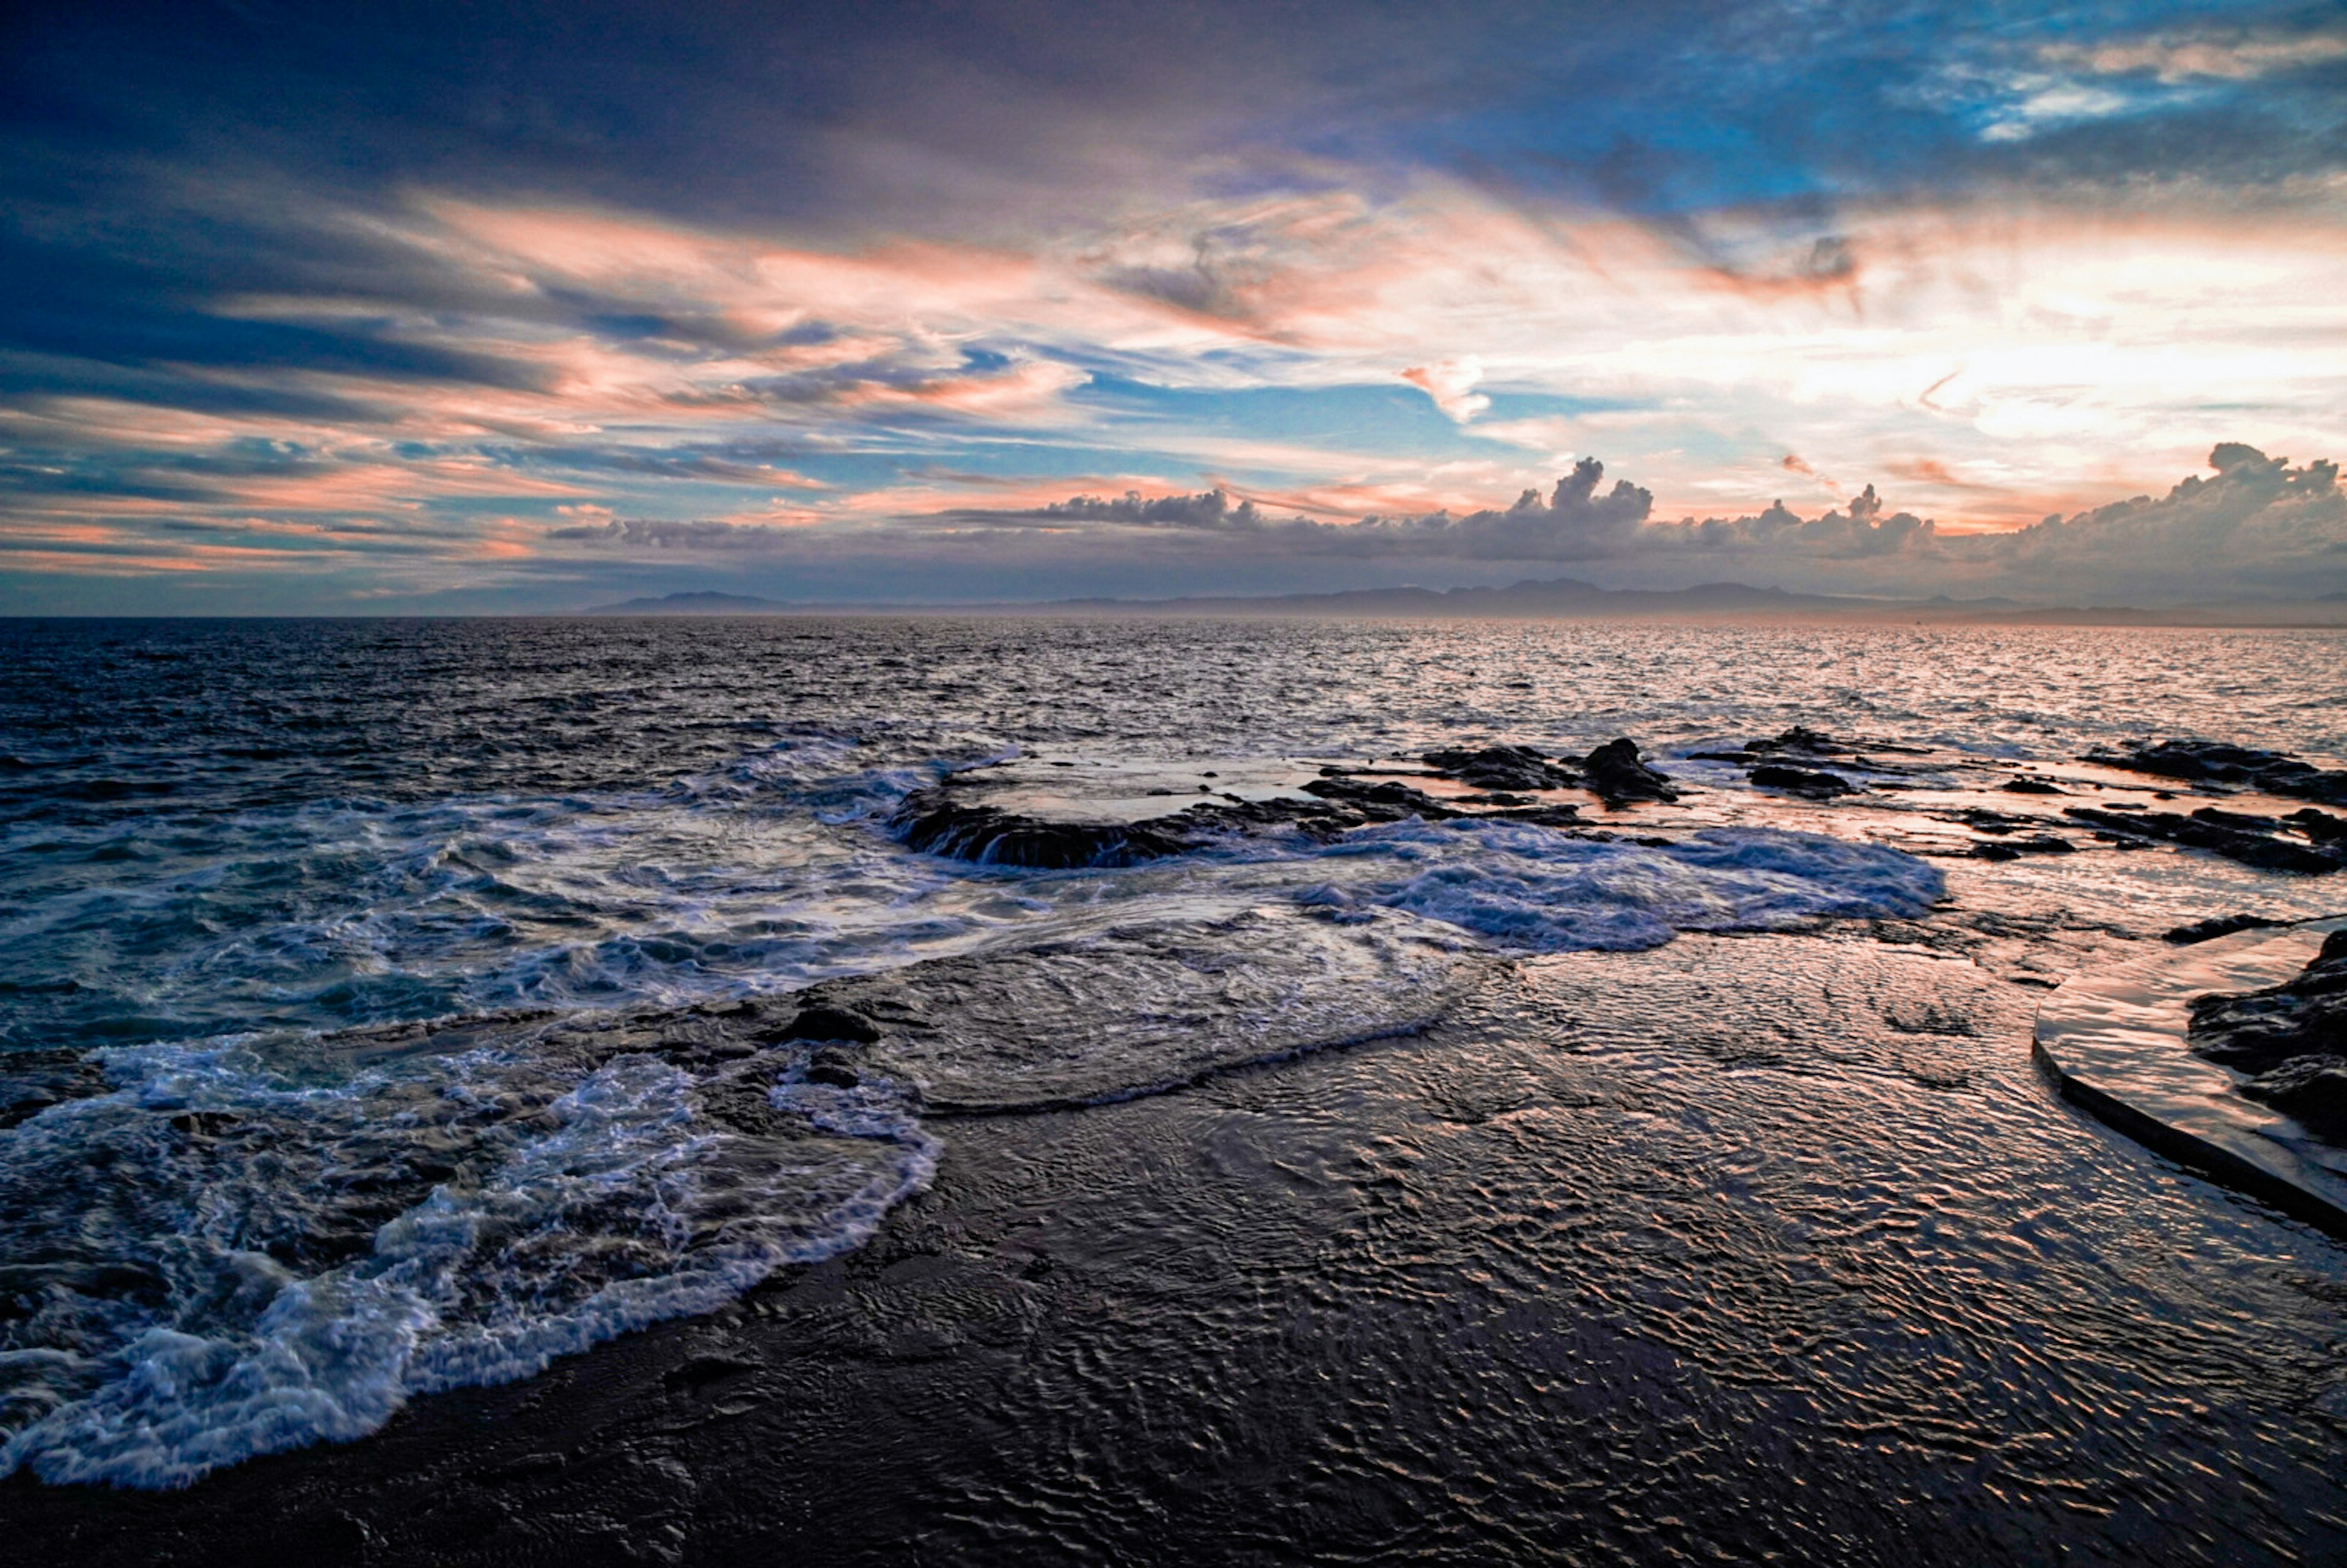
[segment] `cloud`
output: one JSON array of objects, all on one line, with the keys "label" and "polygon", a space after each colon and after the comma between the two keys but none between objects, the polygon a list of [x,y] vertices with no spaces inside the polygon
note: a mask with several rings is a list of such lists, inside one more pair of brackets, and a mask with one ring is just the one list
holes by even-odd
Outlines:
[{"label": "cloud", "polygon": [[2230,27],[2197,32],[2169,31],[2135,39],[2052,43],[2039,46],[2036,56],[2045,65],[2105,76],[2147,76],[2164,85],[2176,86],[2198,80],[2247,81],[2282,72],[2303,70],[2347,57],[2347,33],[2332,30]]},{"label": "cloud", "polygon": [[1484,373],[1480,360],[1471,355],[1457,361],[1447,361],[1429,366],[1409,368],[1400,373],[1402,379],[1423,389],[1445,415],[1459,425],[1466,425],[1492,405],[1491,398],[1471,392]]},{"label": "cloud", "polygon": [[1657,521],[1647,490],[1622,480],[1602,492],[1603,465],[1585,458],[1545,497],[1528,490],[1510,507],[1331,521],[1271,512],[1223,490],[1158,496],[1083,497],[1022,510],[963,509],[903,522],[909,530],[986,528],[1045,536],[1065,555],[1111,548],[1135,533],[1230,559],[1254,558],[1612,566],[1648,581],[1741,579],[1806,589],[1925,597],[1945,591],[2009,594],[2039,602],[2068,595],[2110,603],[2132,593],[2154,602],[2315,596],[2347,589],[2347,500],[2330,461],[2293,467],[2242,444],[2223,443],[2209,456],[2214,477],[2187,477],[2162,497],[2141,497],[2001,533],[1948,534],[1931,519],[1891,507],[1870,484],[1843,505],[1807,518],[1778,502],[1756,514]]},{"label": "cloud", "polygon": [[1221,544],[1241,541],[1267,553],[1290,556],[1483,561],[1562,562],[1603,559],[1632,550],[1654,502],[1650,492],[1623,480],[1600,495],[1604,468],[1595,459],[1584,459],[1546,496],[1528,488],[1509,507],[1480,509],[1458,516],[1447,510],[1408,516],[1368,515],[1348,522],[1271,514],[1223,490],[1152,497],[1133,492],[1112,499],[1087,496],[1022,511],[960,509],[948,515],[955,521],[999,528],[1064,528],[1075,524],[1099,530],[1166,531],[1214,537]]}]

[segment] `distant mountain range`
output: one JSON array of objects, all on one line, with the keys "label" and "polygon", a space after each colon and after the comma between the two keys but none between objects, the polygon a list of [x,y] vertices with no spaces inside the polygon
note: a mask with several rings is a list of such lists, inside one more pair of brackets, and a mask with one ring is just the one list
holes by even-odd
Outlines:
[{"label": "distant mountain range", "polygon": [[2303,602],[2191,606],[2148,610],[2122,606],[2028,607],[2006,598],[1901,600],[1803,594],[1731,582],[1704,584],[1678,589],[1607,589],[1576,579],[1522,580],[1505,587],[1437,589],[1413,587],[1257,596],[1200,596],[1152,600],[1102,598],[936,605],[807,603],[707,591],[632,599],[580,611],[588,616],[722,616],[859,613],[1101,614],[1124,613],[1358,617],[1576,617],[1635,619],[1723,618],[1891,620],[1995,624],[2347,627],[2347,600],[2338,596]]}]

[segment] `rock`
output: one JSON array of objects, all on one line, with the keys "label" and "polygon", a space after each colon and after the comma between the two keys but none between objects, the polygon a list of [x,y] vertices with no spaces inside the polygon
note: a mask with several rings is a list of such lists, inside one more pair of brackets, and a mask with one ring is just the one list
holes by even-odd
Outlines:
[{"label": "rock", "polygon": [[1611,806],[1639,800],[1676,802],[1680,794],[1666,775],[1641,762],[1637,744],[1626,738],[1617,738],[1593,750],[1583,760],[1587,786]]},{"label": "rock", "polygon": [[1373,784],[1348,777],[1321,777],[1300,786],[1306,793],[1324,800],[1337,802],[1361,812],[1363,821],[1394,821],[1413,814],[1431,821],[1467,815],[1442,804],[1416,788],[1390,780]]},{"label": "rock", "polygon": [[1747,777],[1754,784],[1817,796],[1829,796],[1854,793],[1856,787],[1847,780],[1832,773],[1777,764],[1765,764],[1749,769]]},{"label": "rock", "polygon": [[2004,838],[1975,845],[1971,852],[1975,857],[1995,861],[2010,860],[2029,854],[2067,854],[2075,852],[2075,845],[2065,839],[2051,835],[2039,835],[2025,838]]},{"label": "rock", "polygon": [[2004,792],[2044,795],[2059,795],[2070,793],[2047,781],[2031,777],[2014,778],[2000,786]]},{"label": "rock", "polygon": [[1192,846],[1191,839],[1169,828],[1163,818],[1135,824],[1060,822],[1021,815],[992,806],[962,804],[933,788],[907,795],[891,819],[906,844],[914,850],[983,864],[1048,869],[1126,866],[1178,853]]},{"label": "rock", "polygon": [[2347,1055],[2311,1054],[2292,1058],[2241,1084],[2241,1092],[2293,1117],[2319,1137],[2332,1143],[2347,1142]]},{"label": "rock", "polygon": [[1849,754],[1852,749],[1837,742],[1829,735],[1796,724],[1770,739],[1754,741],[1747,743],[1747,751],[1760,753],[1793,753],[1814,757]]},{"label": "rock", "polygon": [[1510,791],[1540,790],[1575,787],[1583,782],[1576,771],[1548,760],[1529,747],[1517,745],[1496,745],[1471,751],[1460,747],[1425,753],[1423,763],[1437,773],[1485,790]]},{"label": "rock", "polygon": [[[2347,930],[2331,933],[2317,956],[2299,976],[2281,985],[2252,992],[2201,997],[2193,1002],[2189,1038],[2197,1054],[2253,1076],[2265,1076],[2307,1057],[2329,1057],[2347,1065]],[[2301,1066],[2292,1068],[2292,1082],[2312,1071]],[[2277,1090],[2290,1086],[2277,1080]]]},{"label": "rock", "polygon": [[2192,945],[2248,929],[2271,927],[2287,923],[2280,920],[2243,914],[2214,917],[2172,928],[2163,934],[2162,940],[2178,945]]},{"label": "rock", "polygon": [[2321,844],[2335,844],[2347,843],[2347,818],[2332,816],[2312,808],[2303,808],[2291,814],[2284,820],[2311,839]]},{"label": "rock", "polygon": [[2297,843],[2241,824],[2280,825],[2269,819],[2203,811],[2190,815],[2147,811],[2122,813],[2089,807],[2067,807],[2065,815],[2094,825],[2120,838],[2157,839],[2209,851],[2261,869],[2320,875],[2337,871],[2347,866],[2347,851]]},{"label": "rock", "polygon": [[805,1081],[851,1090],[860,1084],[861,1079],[855,1061],[846,1053],[832,1047],[815,1052],[804,1072]]},{"label": "rock", "polygon": [[2268,793],[2347,806],[2347,771],[2323,771],[2288,754],[2199,740],[2172,739],[2155,745],[2135,745],[2123,752],[2096,751],[2083,760],[2102,765],[2187,781],[2223,783],[2253,787]]},{"label": "rock", "polygon": [[804,1008],[774,1039],[785,1040],[848,1041],[871,1044],[882,1039],[882,1031],[872,1020],[856,1011],[835,1006],[819,1004]]}]

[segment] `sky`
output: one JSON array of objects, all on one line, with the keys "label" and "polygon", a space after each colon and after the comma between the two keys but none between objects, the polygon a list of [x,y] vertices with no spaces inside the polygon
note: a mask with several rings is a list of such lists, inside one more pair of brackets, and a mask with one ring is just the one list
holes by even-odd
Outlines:
[{"label": "sky", "polygon": [[1622,588],[1735,581],[1828,593],[2152,604],[2347,596],[2347,30],[2345,4],[1501,3],[661,4],[67,0],[0,18],[0,614],[532,612],[712,589],[794,601],[930,603],[1583,579]]}]

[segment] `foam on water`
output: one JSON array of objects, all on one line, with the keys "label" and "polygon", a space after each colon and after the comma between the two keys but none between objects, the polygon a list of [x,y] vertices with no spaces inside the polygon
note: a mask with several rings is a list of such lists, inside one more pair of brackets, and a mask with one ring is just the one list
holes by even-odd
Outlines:
[{"label": "foam on water", "polygon": [[1402,909],[1475,932],[1503,948],[1524,951],[1636,950],[1664,945],[1677,932],[1780,929],[1825,917],[1910,917],[1922,913],[1945,893],[1944,877],[1923,861],[1888,846],[1774,829],[1708,829],[1667,846],[1587,840],[1537,825],[1468,820],[1434,824],[1414,821],[1359,831],[1323,852],[1323,861],[1344,867],[1342,878],[1303,895],[1305,902],[1338,908],[1368,903]]},{"label": "foam on water", "polygon": [[0,1134],[0,1255],[9,1258],[11,1315],[0,1327],[0,1474],[27,1466],[46,1479],[169,1487],[254,1454],[374,1431],[413,1393],[521,1378],[617,1333],[718,1306],[784,1264],[816,1260],[861,1243],[890,1206],[928,1181],[938,1148],[881,1084],[843,1092],[787,1081],[794,1059],[779,1050],[694,1069],[636,1051],[589,1063],[536,1049],[526,1031],[504,1048],[411,1058],[329,1084],[303,1083],[243,1048],[151,1048],[111,1053],[112,1091],[54,1107]]}]

